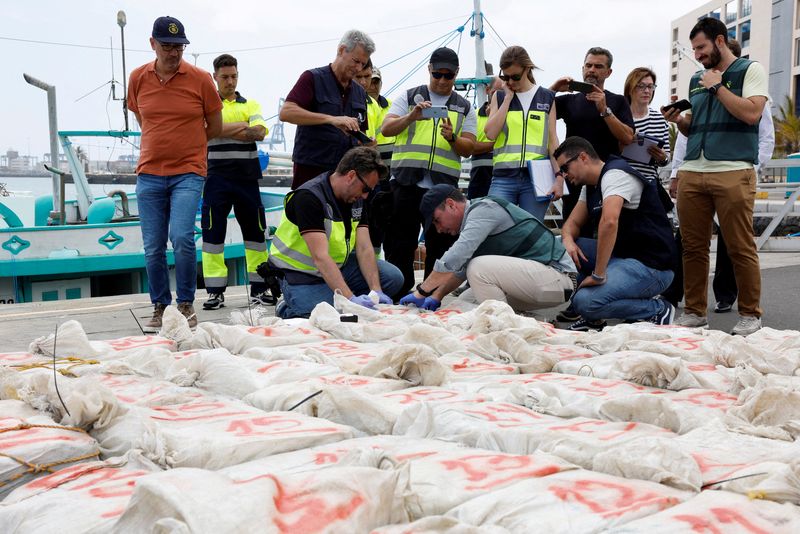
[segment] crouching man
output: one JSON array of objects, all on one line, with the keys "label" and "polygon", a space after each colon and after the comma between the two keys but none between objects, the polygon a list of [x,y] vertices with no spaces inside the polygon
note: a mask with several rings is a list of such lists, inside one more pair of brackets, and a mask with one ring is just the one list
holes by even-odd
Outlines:
[{"label": "crouching man", "polygon": [[420,209],[426,230],[432,224],[439,233],[459,236],[455,242],[435,264],[432,273],[414,291],[401,299],[400,304],[413,304],[420,308],[435,310],[440,306],[442,298],[460,285],[465,278],[469,281],[471,296],[479,302],[490,299],[506,302],[516,311],[526,311],[558,305],[569,299],[576,286],[576,268],[565,249],[548,228],[526,211],[502,199],[489,196],[469,202],[460,190],[448,184],[438,184],[427,191],[421,200]]},{"label": "crouching man", "polygon": [[276,307],[276,315],[282,318],[308,317],[315,306],[321,302],[333,303],[334,292],[338,290],[354,303],[373,308],[373,301],[368,294],[373,291],[380,303],[391,304],[390,295],[400,290],[404,279],[398,268],[384,261],[376,260],[369,234],[366,199],[381,179],[389,173],[375,148],[357,147],[346,152],[334,172],[323,173],[286,195],[281,222],[273,237],[269,265],[284,274],[280,284],[285,299]]},{"label": "crouching man", "polygon": [[[675,312],[674,306],[658,295],[672,282],[673,273],[670,269],[676,252],[672,229],[654,180],[648,180],[620,158],[610,155],[607,162],[601,160],[590,143],[581,137],[574,136],[565,140],[554,153],[561,172],[572,184],[585,186],[574,209],[564,224],[562,236],[564,246],[579,270],[579,287],[572,299],[572,307],[583,317],[571,326],[571,330],[599,329],[606,325],[603,319],[612,318],[634,321],[650,321],[656,324],[670,324]],[[581,228],[590,224],[597,234],[597,239],[579,238]]]}]

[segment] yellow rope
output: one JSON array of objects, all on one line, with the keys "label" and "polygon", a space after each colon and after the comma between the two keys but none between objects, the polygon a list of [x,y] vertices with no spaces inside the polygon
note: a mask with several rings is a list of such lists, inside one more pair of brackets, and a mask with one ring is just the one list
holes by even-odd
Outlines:
[{"label": "yellow rope", "polygon": [[84,359],[76,357],[57,358],[55,361],[51,360],[46,362],[40,362],[25,364],[16,364],[9,366],[19,370],[22,371],[38,368],[53,370],[52,364],[72,364],[56,370],[64,376],[71,377],[77,377],[71,370],[72,368],[81,365],[92,365],[99,364],[100,361],[92,359]]},{"label": "yellow rope", "polygon": [[25,422],[23,422],[13,427],[0,428],[0,433],[11,431],[20,430],[26,430],[32,428],[48,428],[62,430],[66,430],[85,433],[88,434],[87,431],[79,427],[72,427],[56,425],[33,424]]},{"label": "yellow rope", "polygon": [[28,474],[53,473],[51,468],[60,465],[72,463],[95,457],[99,458],[100,452],[99,450],[93,453],[49,463],[45,464],[36,464],[28,462],[18,457],[0,452],[0,456],[9,458],[28,468],[24,471],[13,475],[4,481],[0,481],[0,488]]}]

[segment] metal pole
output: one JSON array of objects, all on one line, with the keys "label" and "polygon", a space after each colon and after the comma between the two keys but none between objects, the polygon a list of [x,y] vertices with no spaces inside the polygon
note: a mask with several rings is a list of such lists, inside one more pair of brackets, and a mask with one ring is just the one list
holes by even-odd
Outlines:
[{"label": "metal pole", "polygon": [[[484,46],[483,38],[484,34],[483,29],[483,19],[480,7],[480,0],[474,0],[473,24],[475,32],[475,42],[476,78],[482,78],[486,77]],[[483,83],[476,84],[476,99],[478,107],[482,106],[487,101],[486,89],[487,85]]]},{"label": "metal pole", "polygon": [[124,11],[120,10],[117,15],[117,22],[121,30],[121,48],[122,52],[123,84],[123,99],[122,97],[124,120],[124,127],[125,131],[129,131],[129,117],[127,105],[127,85],[126,62],[124,36],[124,28],[126,24],[126,15]]},{"label": "metal pole", "polygon": [[[50,151],[51,165],[54,169],[58,169],[59,161],[59,148],[57,118],[56,93],[56,88],[27,74],[22,74],[26,82],[47,92],[48,109],[50,142]],[[52,172],[52,178],[53,200],[53,211],[51,211],[51,218],[57,217],[58,224],[64,224],[64,216],[63,211],[58,211],[63,202],[60,183],[62,179],[58,173]]]}]

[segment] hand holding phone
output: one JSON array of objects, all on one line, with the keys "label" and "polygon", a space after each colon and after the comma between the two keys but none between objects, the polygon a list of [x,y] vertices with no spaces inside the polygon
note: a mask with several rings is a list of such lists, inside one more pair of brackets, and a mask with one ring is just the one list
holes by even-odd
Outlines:
[{"label": "hand holding phone", "polygon": [[426,119],[434,118],[435,119],[442,119],[448,117],[447,107],[443,106],[431,106],[422,110],[422,117]]},{"label": "hand holding phone", "polygon": [[351,130],[347,132],[353,137],[365,145],[372,143],[372,139],[365,134],[359,130]]},{"label": "hand holding phone", "polygon": [[683,99],[666,105],[662,107],[662,112],[668,112],[674,109],[676,109],[682,112],[692,108],[692,106],[689,100]]}]

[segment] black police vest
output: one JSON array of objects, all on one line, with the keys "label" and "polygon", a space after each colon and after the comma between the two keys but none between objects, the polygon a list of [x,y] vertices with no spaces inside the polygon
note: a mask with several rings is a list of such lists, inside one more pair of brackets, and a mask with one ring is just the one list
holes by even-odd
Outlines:
[{"label": "black police vest", "polygon": [[[316,125],[312,126],[297,126],[292,160],[296,163],[335,169],[345,152],[357,144],[355,139],[331,125]],[[364,89],[354,81],[350,81],[349,98],[343,103],[339,87],[330,65],[309,70],[314,77],[314,103],[311,111],[334,116],[349,116],[355,118],[362,123],[367,117],[366,101],[367,95]]]},{"label": "black police vest", "polygon": [[612,253],[614,257],[636,259],[648,267],[659,270],[671,270],[676,250],[672,228],[658,194],[654,180],[649,180],[633,168],[624,159],[610,155],[601,172],[600,178],[595,186],[587,186],[586,191],[587,205],[594,229],[598,226],[602,213],[602,200],[601,185],[603,176],[610,170],[621,170],[635,177],[643,182],[644,186],[638,208],[634,210],[623,208],[620,213],[617,237]]}]

